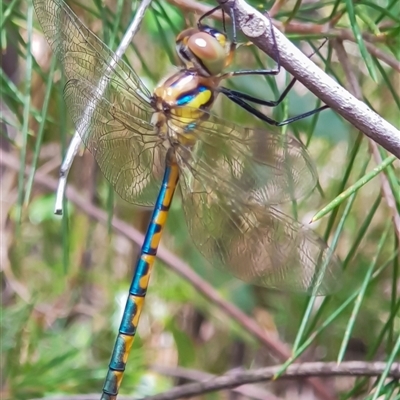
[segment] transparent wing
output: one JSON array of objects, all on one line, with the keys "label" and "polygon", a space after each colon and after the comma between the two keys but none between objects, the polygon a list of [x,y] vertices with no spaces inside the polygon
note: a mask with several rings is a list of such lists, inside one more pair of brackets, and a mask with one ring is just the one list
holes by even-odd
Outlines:
[{"label": "transparent wing", "polygon": [[[316,233],[277,210],[273,205],[294,198],[298,198],[311,190],[316,180],[316,174],[311,161],[303,146],[292,137],[280,137],[261,130],[239,128],[209,115],[208,120],[189,125],[176,150],[177,159],[181,172],[180,183],[183,205],[190,234],[200,251],[215,266],[228,271],[244,281],[267,287],[318,294],[326,294],[336,289],[341,273],[340,263],[320,237]],[[169,125],[179,125],[179,121],[170,120]]]},{"label": "transparent wing", "polygon": [[[226,198],[226,191],[220,191],[216,179],[208,180],[208,172],[202,169],[195,170],[181,161],[181,176],[180,185],[184,210],[189,231],[195,244],[203,255],[216,267],[229,272],[244,281],[261,286],[320,295],[331,293],[337,289],[341,274],[341,265],[326,244],[316,233],[274,208],[263,206],[257,203],[242,203],[236,198]],[[217,178],[219,173],[215,170],[214,174]]]},{"label": "transparent wing", "polygon": [[[240,127],[209,114],[205,114],[206,119],[190,124],[180,139],[180,145],[181,158],[185,159],[186,165],[192,169],[199,169],[208,174],[208,179],[214,181],[220,192],[225,192],[226,197],[236,196],[245,196],[241,200],[246,202],[253,201],[263,205],[276,205],[291,200],[297,200],[310,193],[316,185],[317,175],[314,165],[304,146],[291,135],[280,135],[265,130]],[[172,130],[178,131],[182,120],[171,118],[168,123]],[[189,115],[189,110],[185,106],[185,115]],[[198,111],[193,110],[194,117]]]},{"label": "transparent wing", "polygon": [[67,106],[76,128],[88,149],[92,152],[105,176],[109,180],[121,197],[130,202],[141,205],[153,205],[159,188],[164,166],[163,162],[164,151],[157,145],[157,136],[150,122],[152,111],[149,101],[150,94],[133,70],[122,60],[117,60],[115,54],[88,29],[84,26],[66,4],[60,0],[45,1],[35,0],[34,5],[40,23],[52,49],[62,64],[67,80],[64,93]]},{"label": "transparent wing", "polygon": [[141,104],[144,109],[150,109],[147,104],[150,93],[133,70],[122,60],[118,60],[114,52],[110,49],[82,23],[63,0],[34,0],[33,4],[44,33],[53,51],[63,66],[67,79],[75,79],[87,81],[95,87],[100,86],[105,76],[113,79],[112,84],[136,98],[137,104]]},{"label": "transparent wing", "polygon": [[165,166],[165,150],[162,146],[158,146],[159,139],[151,125],[144,120],[135,116],[141,114],[143,117],[143,111],[139,112],[134,104],[110,87],[105,90],[101,97],[97,95],[96,88],[78,80],[68,80],[64,90],[64,96],[68,109],[77,129],[89,151],[93,154],[104,175],[110,182],[121,197],[129,202],[146,206],[153,205],[159,191],[161,180]]}]

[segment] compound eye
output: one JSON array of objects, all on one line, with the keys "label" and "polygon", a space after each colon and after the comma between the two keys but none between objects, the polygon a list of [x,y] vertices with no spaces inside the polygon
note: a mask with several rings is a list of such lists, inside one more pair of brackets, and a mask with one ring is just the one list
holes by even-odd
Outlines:
[{"label": "compound eye", "polygon": [[228,55],[225,48],[216,37],[212,36],[205,32],[198,32],[198,33],[191,35],[186,44],[194,56],[195,55],[207,69],[211,75],[216,75],[222,72],[225,65],[225,60]]},{"label": "compound eye", "polygon": [[190,55],[188,55],[186,50],[188,47],[188,41],[191,37],[199,32],[198,29],[192,28],[188,28],[180,33],[176,38],[176,50],[178,55],[184,63],[191,62]]}]

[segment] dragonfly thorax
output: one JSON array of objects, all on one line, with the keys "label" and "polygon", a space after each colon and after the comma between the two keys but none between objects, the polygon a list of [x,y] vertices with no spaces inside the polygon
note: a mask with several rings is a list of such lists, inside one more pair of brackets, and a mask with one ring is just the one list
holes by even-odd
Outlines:
[{"label": "dragonfly thorax", "polygon": [[176,142],[190,144],[186,141],[191,141],[191,132],[200,122],[206,118],[206,113],[211,107],[216,97],[216,92],[220,79],[216,77],[204,77],[194,70],[185,70],[187,69],[176,72],[163,80],[156,86],[151,99],[151,104],[155,111],[152,119],[152,123],[157,129],[160,137],[166,139],[172,144]]},{"label": "dragonfly thorax", "polygon": [[187,68],[192,68],[196,70],[203,76],[211,76],[220,74],[226,66],[228,66],[232,57],[232,46],[226,34],[206,25],[202,25],[197,28],[190,28],[183,31],[176,37],[176,49],[180,58]]},{"label": "dragonfly thorax", "polygon": [[156,111],[163,112],[167,117],[171,117],[177,119],[184,119],[191,122],[202,117],[205,111],[209,110],[215,100],[216,92],[220,79],[216,77],[207,77],[201,76],[196,70],[181,70],[171,75],[159,83],[155,89],[151,101],[152,105]]}]

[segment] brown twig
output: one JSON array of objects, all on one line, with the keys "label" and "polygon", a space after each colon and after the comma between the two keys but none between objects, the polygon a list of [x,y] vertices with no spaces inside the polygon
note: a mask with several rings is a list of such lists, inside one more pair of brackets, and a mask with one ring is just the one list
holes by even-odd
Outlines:
[{"label": "brown twig", "polygon": [[[153,364],[149,366],[152,371],[162,375],[174,378],[198,382],[207,380],[214,379],[218,376],[208,373],[192,369],[177,367],[173,367]],[[252,385],[242,385],[241,387],[233,388],[232,390],[254,400],[258,399],[263,400],[279,400],[278,398],[265,390],[263,388]]]},{"label": "brown twig", "polygon": [[[245,384],[263,382],[263,383],[274,380],[276,375],[280,373],[282,366],[281,365],[254,370],[236,372],[206,380],[202,382],[192,383],[180,386],[158,395],[148,396],[142,399],[151,400],[172,400],[201,395],[206,393],[234,388]],[[293,364],[287,368],[283,374],[279,376],[279,379],[294,379],[316,377],[326,377],[331,378],[336,376],[353,377],[378,377],[386,370],[387,364],[383,362],[347,361],[340,364],[333,362],[312,362],[297,364]],[[45,400],[98,400],[98,394],[89,394],[85,395],[60,396],[49,398]],[[400,379],[400,363],[393,363],[389,369],[387,377],[398,380]],[[119,396],[119,400],[133,400],[133,397],[125,396]]]},{"label": "brown twig", "polygon": [[[173,400],[196,396],[215,391],[230,389],[245,384],[270,381],[275,379],[275,375],[280,373],[282,366],[278,366],[268,367],[260,369],[232,373],[201,382],[186,384],[172,389],[164,393],[152,396],[147,396],[145,400]],[[278,379],[319,377],[350,376],[375,377],[381,375],[385,370],[388,365],[384,362],[349,361],[338,364],[335,362],[313,362],[297,364],[293,364],[287,368],[283,374]],[[388,378],[400,379],[400,363],[393,363],[388,374]]]},{"label": "brown twig", "polygon": [[[283,361],[291,357],[291,352],[289,346],[280,341],[274,336],[270,335],[264,330],[251,318],[234,305],[222,298],[219,294],[212,286],[193,271],[188,264],[162,246],[160,246],[157,255],[169,268],[191,284],[200,293],[214,305],[235,321],[270,351],[278,360]],[[104,224],[108,224],[108,214],[95,206],[89,202],[69,185],[66,191],[66,197],[71,201],[88,216]],[[112,226],[115,231],[131,240],[139,246],[143,243],[144,235],[125,222],[114,217],[112,221]],[[54,192],[58,183],[55,179],[36,171],[35,178],[35,182]],[[320,397],[327,400],[336,398],[325,388],[323,384],[314,378],[310,378],[309,383]],[[20,170],[19,161],[14,157],[0,149],[0,164],[16,170]],[[30,168],[26,168],[25,174],[29,174]]]},{"label": "brown twig", "polygon": [[[85,394],[69,395],[50,397],[45,397],[30,399],[31,400],[99,400],[99,394],[93,393],[91,394]],[[118,400],[135,400],[137,399],[132,396],[130,396],[118,395]]]}]

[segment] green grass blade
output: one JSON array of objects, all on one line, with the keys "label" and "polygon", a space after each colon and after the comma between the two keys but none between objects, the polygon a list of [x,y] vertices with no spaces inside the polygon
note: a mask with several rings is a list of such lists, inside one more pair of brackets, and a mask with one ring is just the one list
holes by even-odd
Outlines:
[{"label": "green grass blade", "polygon": [[[379,12],[380,14],[380,18],[382,18],[386,17],[394,22],[399,23],[400,23],[400,16],[395,14],[390,11],[391,9],[390,4],[389,7],[382,7],[377,3],[372,2],[363,0],[362,4],[367,6]],[[381,19],[377,19],[374,22],[375,27]],[[392,5],[393,7],[393,3],[392,1]]]},{"label": "green grass blade", "polygon": [[[391,305],[390,309],[391,311],[391,315],[397,315],[398,309],[400,303],[400,299],[398,302],[397,301],[399,295],[398,290],[398,285],[400,273],[399,268],[400,270],[400,261],[397,257],[394,261],[393,270],[393,275],[391,293]],[[387,342],[390,347],[395,339],[396,334],[396,330],[394,320],[391,324]],[[399,241],[395,231],[394,234],[394,253],[399,252]],[[396,301],[398,303],[396,306]],[[395,226],[394,229],[395,230]]]},{"label": "green grass blade", "polygon": [[392,352],[387,362],[385,370],[381,376],[380,377],[377,386],[375,387],[375,391],[372,400],[377,400],[381,393],[381,390],[384,384],[386,379],[387,379],[388,373],[395,360],[398,360],[398,355],[400,352],[400,335],[398,335],[397,340],[394,347]]},{"label": "green grass blade", "polygon": [[[366,360],[371,360],[376,354],[380,347],[383,342],[385,335],[389,332],[388,336],[390,336],[390,330],[394,323],[396,319],[398,313],[400,309],[400,298],[391,312],[390,316],[379,334],[376,338],[375,342],[369,348],[367,353],[365,357]],[[352,390],[350,390],[346,396],[346,399],[351,399],[355,397],[359,392],[368,382],[368,378],[363,378],[358,380],[358,381]],[[396,255],[397,257],[398,251],[387,264],[397,261]]]},{"label": "green grass blade", "polygon": [[[366,231],[369,226],[372,219],[375,214],[381,199],[380,194],[367,216],[359,231],[358,238],[359,241],[354,243],[347,256],[343,264],[344,272],[347,268],[348,262],[352,257],[358,247],[359,243],[365,236]],[[335,249],[343,230],[345,222],[350,215],[353,203],[355,199],[355,195],[351,196],[347,205],[341,217],[332,242],[331,247]],[[329,304],[332,297],[327,295],[323,300],[319,306],[317,311],[314,316],[312,320],[309,324],[307,332],[305,333],[304,337],[309,337],[312,331],[316,326],[328,304]]]},{"label": "green grass blade", "polygon": [[112,28],[109,41],[109,46],[112,50],[113,49],[118,35],[119,28],[122,18],[124,2],[123,0],[118,0],[116,4],[116,12],[112,17],[113,25],[112,23]]},{"label": "green grass blade", "polygon": [[346,199],[375,177],[390,165],[397,159],[395,156],[389,156],[378,166],[373,169],[372,171],[365,175],[354,184],[352,185],[338,196],[326,206],[317,213],[314,216],[311,221],[314,222],[318,220],[324,216],[337,207]]},{"label": "green grass blade", "polygon": [[25,87],[23,118],[23,122],[21,136],[22,139],[20,155],[20,168],[18,176],[18,197],[16,209],[17,220],[20,224],[22,217],[22,211],[24,196],[24,176],[26,163],[28,134],[29,129],[30,107],[31,103],[30,98],[31,94],[32,72],[32,57],[30,49],[32,42],[33,20],[33,6],[30,2],[28,6],[27,17],[27,32],[26,55]]},{"label": "green grass blade", "polygon": [[[298,333],[294,342],[294,349],[297,349],[300,345],[302,337],[301,335],[308,338],[312,331],[315,327],[325,308],[329,302],[331,296],[326,296],[322,301],[319,307],[317,312],[309,324],[308,331],[304,334],[303,333],[305,330],[306,325],[312,315],[311,315],[314,300],[311,298],[308,304]],[[349,200],[344,211],[341,217],[337,228],[332,242],[330,246],[334,252],[344,227],[345,222],[349,216],[356,197],[355,193]],[[292,351],[295,353],[296,350]]]},{"label": "green grass blade", "polygon": [[[0,31],[2,31],[4,26],[6,23],[10,18],[13,15],[14,9],[18,2],[18,0],[13,0],[10,4],[9,3],[5,9],[6,10],[0,10],[2,11],[0,14]],[[0,7],[2,7],[6,5],[2,2]]]},{"label": "green grass blade", "polygon": [[356,14],[353,1],[351,0],[346,0],[345,3],[346,3],[348,15],[350,20],[351,28],[355,37],[357,43],[362,57],[363,58],[368,70],[371,77],[376,83],[377,77],[375,69],[372,62],[372,57],[368,52],[365,46],[362,35],[357,22],[356,18]]},{"label": "green grass blade", "polygon": [[[373,356],[375,356],[380,346],[383,341],[384,337],[388,333],[389,338],[388,342],[390,342],[390,338],[392,337],[391,333],[391,329],[396,320],[396,318],[400,309],[400,299],[398,299],[397,302],[391,309],[390,315],[387,321],[383,327],[375,342],[368,351],[366,357],[368,359],[372,359]],[[397,260],[396,255],[400,253],[397,251],[392,258],[394,264]]]},{"label": "green grass blade", "polygon": [[175,54],[172,50],[168,41],[166,35],[162,34],[163,30],[163,29],[159,20],[159,15],[153,10],[151,10],[154,20],[159,32],[160,32],[160,39],[163,44],[164,47],[168,57],[170,64],[174,64],[176,58]]},{"label": "green grass blade", "polygon": [[[389,4],[382,10],[380,10],[381,12],[381,14],[376,18],[375,23],[378,25],[384,18],[386,14],[386,10],[388,13],[396,4],[398,7],[398,0],[390,0]],[[398,14],[399,11],[400,10],[396,10]],[[373,4],[375,4],[374,2]]]},{"label": "green grass blade", "polygon": [[366,272],[364,281],[359,292],[355,303],[354,308],[348,323],[341,346],[339,352],[337,360],[338,363],[341,363],[344,357],[348,344],[351,335],[354,329],[356,319],[360,311],[361,305],[363,301],[377,262],[379,256],[386,241],[387,235],[388,235],[391,223],[388,223],[386,228],[377,247],[376,255],[375,256]]},{"label": "green grass blade", "polygon": [[302,0],[296,0],[296,2],[293,7],[291,12],[288,17],[285,21],[285,24],[289,24],[291,20],[293,20],[296,16],[301,6]]},{"label": "green grass blade", "polygon": [[46,90],[44,99],[43,103],[42,114],[38,130],[33,157],[31,164],[32,168],[27,180],[27,183],[25,193],[25,199],[24,203],[26,207],[29,202],[33,183],[36,169],[37,168],[40,152],[41,147],[43,139],[44,129],[47,119],[47,115],[51,92],[53,87],[53,83],[56,64],[56,59],[54,56],[51,61],[48,79],[46,83]]},{"label": "green grass blade", "polygon": [[397,106],[400,110],[400,98],[398,94],[398,92],[395,87],[391,84],[390,79],[387,74],[385,70],[377,59],[374,59],[374,62],[378,69],[385,82],[387,87],[391,93],[393,98],[396,103]]},{"label": "green grass blade", "polygon": [[353,241],[352,247],[350,249],[343,263],[345,269],[349,263],[353,258],[356,253],[359,246],[362,240],[365,236],[367,230],[370,225],[373,218],[374,217],[382,199],[380,193],[370,209],[367,216],[364,221],[361,225],[357,235]]},{"label": "green grass blade", "polygon": [[400,182],[397,177],[398,173],[393,166],[392,164],[387,170],[387,176],[391,189],[391,193],[392,193],[396,203],[397,209],[397,210],[400,214]]},{"label": "green grass blade", "polygon": [[[355,160],[360,148],[362,142],[363,136],[361,133],[359,133],[353,146],[350,155],[345,172],[339,184],[337,191],[337,193],[341,193],[346,185],[352,171],[354,167]],[[326,241],[332,229],[338,212],[338,207],[330,215],[325,234],[324,237]],[[367,164],[368,163],[364,163],[363,170],[366,168]]]},{"label": "green grass blade", "polygon": [[163,2],[158,1],[156,2],[158,9],[159,9],[163,19],[165,20],[168,25],[174,33],[174,34],[176,37],[179,33],[180,32],[178,28],[174,22],[173,22],[162,3]]},{"label": "green grass blade", "polygon": [[[299,357],[300,357],[319,335],[333,323],[343,312],[359,295],[362,289],[360,288],[353,293],[324,320],[318,329],[313,332],[308,337],[291,357],[283,364],[281,369],[277,373],[274,377],[276,380],[287,368],[290,365]],[[371,283],[373,283],[380,275],[393,261],[393,256],[381,267],[375,272],[371,278]]]}]

